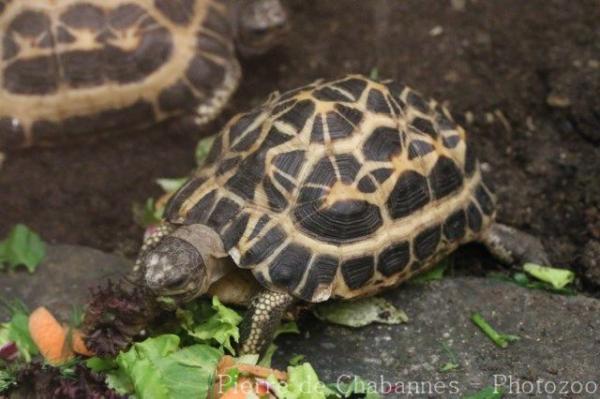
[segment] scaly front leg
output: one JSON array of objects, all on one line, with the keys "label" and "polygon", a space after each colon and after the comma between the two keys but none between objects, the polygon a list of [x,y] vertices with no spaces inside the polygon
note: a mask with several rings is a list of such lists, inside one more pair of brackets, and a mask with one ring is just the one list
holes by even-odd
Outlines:
[{"label": "scaly front leg", "polygon": [[266,350],[273,339],[276,330],[280,323],[285,311],[297,300],[289,294],[264,290],[256,296],[253,299],[240,326],[240,337],[239,354],[246,354],[255,353],[263,355]]}]

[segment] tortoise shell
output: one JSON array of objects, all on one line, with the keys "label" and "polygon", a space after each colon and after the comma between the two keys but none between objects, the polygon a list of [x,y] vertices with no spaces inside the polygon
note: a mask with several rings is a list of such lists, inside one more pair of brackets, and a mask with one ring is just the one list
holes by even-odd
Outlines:
[{"label": "tortoise shell", "polygon": [[92,131],[112,131],[146,126],[185,113],[197,113],[199,123],[207,122],[217,113],[235,89],[240,76],[240,68],[235,55],[232,27],[229,20],[227,3],[216,0],[60,0],[0,0],[0,147],[20,147],[52,141],[61,136],[84,136]]},{"label": "tortoise shell", "polygon": [[302,300],[317,302],[333,297],[349,298],[372,294],[386,287],[395,285],[428,268],[459,245],[477,238],[491,224],[495,211],[494,196],[483,182],[477,159],[467,141],[465,130],[454,122],[448,112],[433,101],[428,102],[410,88],[391,82],[377,82],[353,74],[340,80],[318,82],[279,96],[253,111],[237,116],[220,132],[202,169],[173,196],[166,208],[167,220],[177,224],[204,224],[216,230],[223,240],[226,250],[240,268],[250,269],[261,284],[270,289],[287,291]]}]

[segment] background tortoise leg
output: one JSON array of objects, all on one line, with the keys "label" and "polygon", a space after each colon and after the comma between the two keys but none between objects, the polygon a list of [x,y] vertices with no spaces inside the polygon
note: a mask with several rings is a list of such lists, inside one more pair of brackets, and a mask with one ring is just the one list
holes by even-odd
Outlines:
[{"label": "background tortoise leg", "polygon": [[296,300],[296,299],[289,294],[264,290],[255,296],[250,305],[240,326],[240,342],[238,355],[244,354],[257,353],[262,355],[268,347],[272,340],[275,332],[285,312]]},{"label": "background tortoise leg", "polygon": [[133,274],[136,275],[141,272],[144,273],[141,270],[142,260],[147,253],[156,247],[161,240],[166,236],[172,233],[176,229],[173,225],[164,221],[159,224],[155,226],[150,228],[151,230],[145,234],[144,240],[137,256],[135,264],[133,270]]},{"label": "background tortoise leg", "polygon": [[547,254],[541,242],[536,237],[514,228],[500,223],[494,223],[488,230],[486,234],[482,237],[481,241],[496,258],[501,261],[508,264],[531,262],[536,264],[549,266],[550,264]]}]

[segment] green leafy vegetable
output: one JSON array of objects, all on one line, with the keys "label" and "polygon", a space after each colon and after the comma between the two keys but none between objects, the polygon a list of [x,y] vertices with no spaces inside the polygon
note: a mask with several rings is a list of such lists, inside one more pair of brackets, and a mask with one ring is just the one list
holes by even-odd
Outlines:
[{"label": "green leafy vegetable", "polygon": [[296,354],[289,360],[289,364],[292,366],[296,366],[303,362],[305,358],[305,356],[301,354]]},{"label": "green leafy vegetable", "polygon": [[26,362],[30,362],[32,357],[38,353],[37,347],[32,340],[29,332],[28,323],[29,316],[25,306],[20,303],[16,302],[12,304],[4,304],[11,316],[8,322],[0,324],[0,347],[10,342],[14,342],[19,350],[19,354]]},{"label": "green leafy vegetable", "polygon": [[210,150],[215,139],[215,136],[210,136],[199,141],[196,148],[195,153],[195,157],[197,165],[200,166],[204,163],[204,161]]},{"label": "green leafy vegetable", "polygon": [[409,319],[404,312],[382,298],[376,297],[369,297],[353,301],[333,302],[326,302],[318,305],[313,308],[313,312],[319,319],[344,326],[353,327],[361,327],[372,323],[395,324],[405,323]]},{"label": "green leafy vegetable", "polygon": [[369,75],[370,79],[373,80],[377,81],[379,78],[379,71],[377,67],[373,67],[370,72]]},{"label": "green leafy vegetable", "polygon": [[414,283],[421,284],[433,281],[441,280],[444,276],[445,271],[449,267],[451,263],[450,258],[447,257],[441,261],[431,269],[410,279],[410,282]]},{"label": "green leafy vegetable", "polygon": [[257,365],[259,359],[259,355],[257,354],[246,354],[235,358],[237,363],[251,365]]},{"label": "green leafy vegetable", "polygon": [[501,399],[503,396],[503,392],[500,390],[496,390],[496,388],[492,387],[487,387],[482,390],[476,393],[469,395],[463,397],[463,399]]},{"label": "green leafy vegetable", "polygon": [[566,287],[560,289],[556,288],[550,284],[542,281],[536,280],[532,280],[526,273],[518,272],[513,274],[511,278],[501,273],[492,272],[488,273],[488,277],[507,282],[514,283],[522,287],[529,289],[536,289],[543,290],[558,294],[565,295],[576,295],[576,293],[573,289]]},{"label": "green leafy vegetable", "polygon": [[300,334],[300,331],[298,327],[296,322],[292,321],[282,324],[276,329],[273,339],[274,339],[281,335],[282,334]]},{"label": "green leafy vegetable", "polygon": [[[142,399],[146,398],[159,399],[194,398],[207,397],[219,359],[222,355],[221,351],[204,344],[197,344],[179,349],[180,338],[175,335],[167,334],[154,337],[133,345],[127,352],[123,352],[118,355],[114,363],[109,360],[96,358],[88,360],[87,365],[95,371],[104,371],[108,376],[108,385],[120,393],[135,393],[136,397]],[[116,364],[118,368],[108,369]]]},{"label": "green leafy vegetable", "polygon": [[[300,332],[296,323],[292,321],[285,324],[280,325],[274,333],[273,340],[282,334],[286,334],[290,333],[299,334]],[[276,351],[278,347],[273,343],[271,343],[264,354],[262,358],[258,364],[264,367],[270,367],[272,362],[272,357]]]},{"label": "green leafy vegetable", "polygon": [[176,302],[174,298],[165,296],[160,296],[156,298],[156,301],[168,309],[172,309],[176,307]]},{"label": "green leafy vegetable", "polygon": [[[76,368],[80,362],[80,359],[74,358],[69,360],[57,367],[61,375],[68,378],[75,378],[77,374]],[[70,342],[69,345],[71,345]]]},{"label": "green leafy vegetable", "polygon": [[91,357],[85,363],[88,368],[97,373],[101,373],[105,375],[105,379],[108,387],[123,395],[131,394],[134,390],[133,384],[130,378],[126,372],[120,368],[115,359],[109,358]]},{"label": "green leafy vegetable", "polygon": [[164,209],[161,207],[157,207],[154,198],[148,198],[144,204],[137,203],[137,202],[133,204],[132,211],[134,220],[138,225],[142,227],[146,227],[157,224],[162,220],[163,213]]},{"label": "green leafy vegetable", "polygon": [[267,347],[267,348],[259,362],[258,365],[264,367],[271,367],[272,359],[273,356],[278,348],[278,346],[272,343]]},{"label": "green leafy vegetable", "polygon": [[17,224],[10,232],[8,236],[5,240],[0,242],[0,270],[3,270],[6,264],[13,270],[20,265],[25,266],[30,273],[33,273],[45,256],[45,244],[38,235],[23,224]]},{"label": "green leafy vegetable", "polygon": [[451,362],[447,362],[438,370],[441,372],[448,372],[456,369],[460,367],[458,364]]},{"label": "green leafy vegetable", "polygon": [[499,333],[492,328],[487,321],[478,313],[476,313],[471,316],[471,319],[475,325],[481,329],[496,345],[502,348],[506,348],[510,342],[513,342],[520,339],[518,336]]},{"label": "green leafy vegetable", "polygon": [[522,268],[532,276],[540,280],[550,284],[557,289],[562,289],[573,281],[575,276],[573,272],[569,270],[537,265],[532,263],[525,263]]},{"label": "green leafy vegetable", "polygon": [[448,372],[456,369],[460,367],[455,353],[448,345],[447,343],[443,342],[441,344],[444,351],[448,357],[449,361],[444,364],[440,369],[439,371],[442,372]]},{"label": "green leafy vegetable", "polygon": [[124,370],[118,368],[116,369],[107,371],[105,379],[107,386],[111,389],[122,395],[126,395],[130,394],[134,391],[134,387],[132,382],[129,376]]},{"label": "green leafy vegetable", "polygon": [[235,386],[238,380],[240,375],[240,371],[236,368],[232,368],[228,370],[227,374],[228,378],[227,378],[225,383],[222,386],[222,391],[225,392],[229,389]]},{"label": "green leafy vegetable", "polygon": [[114,369],[118,367],[118,365],[115,360],[111,358],[92,357],[87,359],[85,363],[88,368],[97,373],[100,373],[109,370]]},{"label": "green leafy vegetable", "polygon": [[7,390],[16,384],[16,377],[11,373],[7,370],[0,369],[0,393],[1,393]]},{"label": "green leafy vegetable", "polygon": [[329,396],[337,394],[320,381],[315,371],[309,363],[304,363],[297,366],[292,366],[287,368],[288,378],[287,382],[278,382],[272,374],[267,380],[279,399],[325,399]]},{"label": "green leafy vegetable", "polygon": [[225,348],[231,353],[235,353],[231,341],[238,342],[239,338],[239,333],[238,324],[241,322],[242,318],[237,312],[221,304],[216,295],[212,300],[212,304],[209,309],[204,302],[196,302],[189,307],[182,310],[178,313],[183,322],[182,325],[189,335],[201,342],[210,344],[213,340],[220,345]]},{"label": "green leafy vegetable", "polygon": [[84,307],[79,304],[73,304],[71,310],[69,321],[69,325],[72,327],[80,327],[83,321],[84,317]]},{"label": "green leafy vegetable", "polygon": [[175,192],[182,186],[183,186],[188,179],[188,177],[184,177],[180,178],[160,178],[155,180],[158,185],[167,193]]}]

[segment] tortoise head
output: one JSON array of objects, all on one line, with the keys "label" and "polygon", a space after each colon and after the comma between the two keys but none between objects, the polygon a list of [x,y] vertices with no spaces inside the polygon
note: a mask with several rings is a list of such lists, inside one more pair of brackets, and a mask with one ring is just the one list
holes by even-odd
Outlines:
[{"label": "tortoise head", "polygon": [[259,55],[265,53],[280,42],[288,27],[288,18],[285,10],[279,0],[244,0],[237,3],[235,20],[237,47],[241,54],[245,56]]},{"label": "tortoise head", "polygon": [[197,224],[183,225],[162,239],[154,248],[143,255],[141,261],[145,276],[146,285],[158,296],[172,298],[177,304],[189,301],[207,292],[208,288],[228,271],[220,260],[227,257],[221,238],[215,231],[203,225]]},{"label": "tortoise head", "polygon": [[147,253],[142,260],[145,271],[146,284],[157,296],[170,297],[178,303],[186,302],[204,293],[207,289],[207,270],[201,253],[193,244],[182,238],[174,236],[167,236],[152,250]]}]

